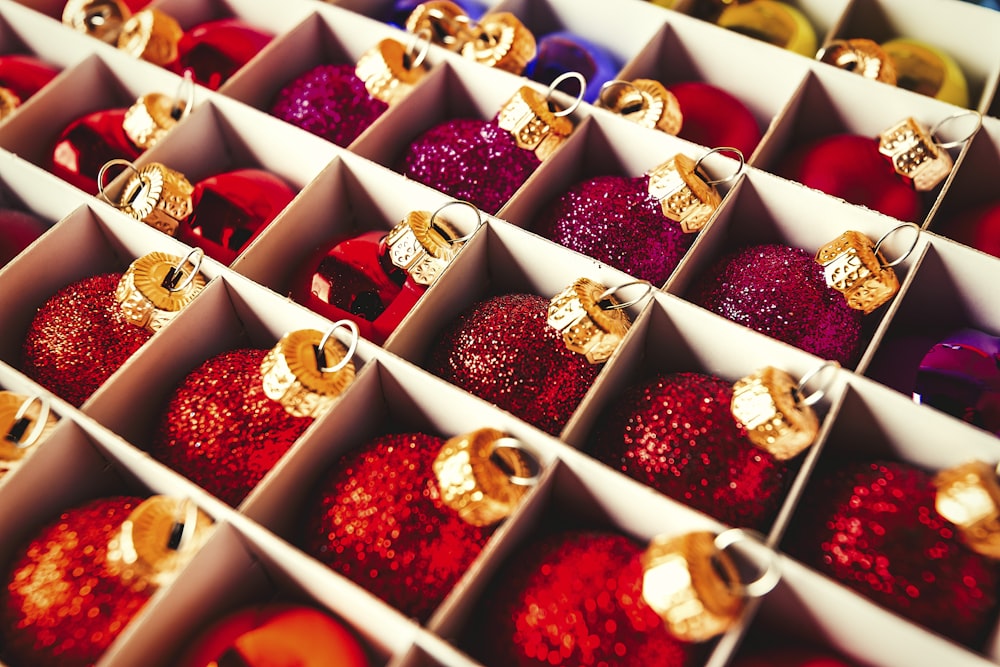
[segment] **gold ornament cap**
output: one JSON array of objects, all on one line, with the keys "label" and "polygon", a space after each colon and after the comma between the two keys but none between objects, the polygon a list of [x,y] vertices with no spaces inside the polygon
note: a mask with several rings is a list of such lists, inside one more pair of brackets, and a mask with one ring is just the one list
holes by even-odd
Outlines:
[{"label": "gold ornament cap", "polygon": [[572,121],[561,111],[555,111],[551,108],[547,96],[528,86],[523,86],[499,111],[497,121],[500,128],[510,132],[519,148],[533,151],[540,161],[547,159],[568,137],[574,129]]},{"label": "gold ornament cap", "polygon": [[34,447],[48,436],[57,424],[57,419],[50,412],[48,401],[38,396],[27,396],[8,391],[0,391],[0,457],[0,475],[5,474],[14,468]]},{"label": "gold ornament cap", "polygon": [[835,40],[825,47],[818,58],[820,61],[846,71],[852,72],[869,79],[882,82],[891,85],[897,85],[897,74],[895,66],[892,60],[881,46],[873,40],[863,38]]},{"label": "gold ornament cap", "polygon": [[721,196],[716,188],[710,182],[695,160],[683,154],[677,154],[671,159],[655,168],[648,173],[649,180],[648,191],[650,195],[660,201],[662,211],[665,217],[678,222],[685,233],[695,233],[701,230],[721,203]]},{"label": "gold ornament cap", "polygon": [[955,525],[963,542],[975,552],[993,559],[1000,559],[1000,483],[997,476],[997,468],[980,461],[972,461],[952,469],[939,472],[934,479],[936,494],[935,507],[940,515]]},{"label": "gold ornament cap", "polygon": [[[115,298],[122,314],[128,322],[152,332],[158,331],[199,294],[205,286],[206,280],[199,271],[203,254],[199,248],[186,257],[180,257],[160,252],[149,253],[133,261],[120,280],[115,291]],[[189,272],[184,269],[190,260],[193,264]]]},{"label": "gold ornament cap", "polygon": [[448,0],[433,0],[419,4],[411,13],[406,20],[405,27],[408,32],[415,34],[424,33],[430,35],[430,39],[433,43],[456,52],[460,50],[474,35],[471,28],[471,20],[462,8],[457,4]]},{"label": "gold ornament cap", "polygon": [[64,7],[61,18],[62,23],[80,32],[91,36],[109,44],[116,45],[121,31],[127,20],[131,18],[132,14],[128,6],[119,0],[69,0]]},{"label": "gold ornament cap", "polygon": [[[192,195],[194,187],[184,175],[159,163],[150,163],[139,169],[131,166],[134,172],[123,188],[118,207],[122,212],[167,234],[174,235],[180,221],[189,216],[193,209]],[[102,182],[103,172],[98,181]]]},{"label": "gold ornament cap", "polygon": [[457,255],[465,240],[451,224],[440,216],[441,211],[449,206],[456,205],[469,206],[477,215],[477,226],[482,224],[481,214],[475,206],[468,202],[457,200],[444,205],[432,213],[427,211],[412,211],[387,234],[384,241],[388,249],[388,255],[393,265],[405,271],[417,284],[427,286],[433,284],[444,270]]},{"label": "gold ornament cap", "polygon": [[893,298],[900,288],[898,279],[890,264],[885,261],[875,244],[865,235],[855,231],[848,231],[819,249],[814,259],[822,265],[827,285],[843,294],[849,306],[864,313],[869,314]]},{"label": "gold ornament cap", "polygon": [[610,81],[602,86],[600,101],[603,106],[626,119],[648,129],[658,129],[673,136],[678,135],[683,125],[683,117],[677,97],[659,82],[651,79],[636,79],[632,81]]},{"label": "gold ornament cap", "polygon": [[587,278],[581,278],[551,299],[547,312],[547,324],[560,333],[566,346],[570,351],[584,355],[591,364],[605,363],[618,348],[631,325],[630,321],[623,308],[604,286]]},{"label": "gold ornament cap", "polygon": [[399,42],[388,38],[383,40],[363,54],[356,64],[355,74],[364,84],[370,96],[391,106],[395,105],[411,92],[414,87],[428,71],[423,62],[426,54],[425,50],[412,55],[408,48]]},{"label": "gold ornament cap", "polygon": [[932,134],[911,117],[904,120],[882,132],[879,136],[879,152],[890,159],[895,171],[918,192],[931,190],[947,177],[953,166],[953,161],[949,153],[936,143]]},{"label": "gold ornament cap", "polygon": [[129,139],[138,147],[144,150],[151,148],[164,137],[179,121],[187,112],[186,104],[161,93],[151,93],[138,98],[136,102],[132,104],[126,112],[122,126]]},{"label": "gold ornament cap", "polygon": [[[537,463],[519,442],[494,429],[485,428],[449,439],[442,447],[432,466],[442,501],[468,523],[480,527],[492,526],[511,515],[531,486],[537,482]],[[494,460],[499,459],[503,466]]]},{"label": "gold ornament cap", "polygon": [[533,34],[514,14],[507,12],[494,12],[484,16],[476,26],[472,38],[462,45],[460,52],[463,56],[483,65],[520,75],[531,60],[536,57],[537,45]]},{"label": "gold ornament cap", "polygon": [[[352,359],[358,340],[358,329],[352,321],[340,320],[325,334],[316,330],[300,330],[286,333],[265,356],[261,364],[261,379],[264,392],[269,398],[280,403],[288,414],[297,417],[317,418],[326,412],[355,378],[355,367]],[[350,348],[346,348],[332,336],[333,331],[342,327],[350,328],[354,335]]]},{"label": "gold ornament cap", "polygon": [[815,440],[819,430],[819,419],[813,410],[800,396],[800,385],[789,374],[773,367],[765,367],[738,381],[734,384],[731,402],[731,411],[735,420],[746,429],[748,439],[756,446],[782,461],[791,459],[810,446]]},{"label": "gold ornament cap", "polygon": [[22,101],[18,95],[11,89],[4,87],[0,87],[0,121],[13,114],[21,105]]},{"label": "gold ornament cap", "polygon": [[135,13],[123,25],[117,40],[117,47],[132,56],[160,66],[167,66],[179,58],[178,45],[185,32],[174,18],[159,9],[149,8]]}]

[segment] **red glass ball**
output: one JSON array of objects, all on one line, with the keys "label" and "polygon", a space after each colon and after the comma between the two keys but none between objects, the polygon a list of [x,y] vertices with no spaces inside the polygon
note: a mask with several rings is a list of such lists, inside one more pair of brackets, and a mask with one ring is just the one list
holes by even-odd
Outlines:
[{"label": "red glass ball", "polygon": [[6,208],[0,208],[0,269],[24,250],[49,228],[48,224],[42,219],[30,213]]},{"label": "red glass ball", "polygon": [[476,657],[491,667],[554,667],[576,665],[614,665],[622,667],[693,667],[703,653],[699,646],[682,642],[668,633],[663,620],[642,599],[642,548],[624,536],[599,532],[566,532],[535,540],[511,555],[482,598],[483,602],[475,614],[476,623],[464,642]]},{"label": "red glass ball", "polygon": [[471,526],[441,500],[432,465],[445,441],[439,437],[418,433],[383,434],[339,459],[314,488],[305,507],[301,545],[304,550],[334,570],[346,576],[407,615],[426,621],[478,556],[493,529]]},{"label": "red glass ball", "polygon": [[178,58],[171,68],[178,74],[191,73],[195,82],[214,90],[222,86],[232,75],[249,61],[272,40],[273,36],[238,19],[229,18],[205,22],[186,31],[178,43]]},{"label": "red glass ball", "polygon": [[94,500],[64,512],[54,521],[40,529],[26,544],[14,552],[2,591],[3,599],[0,609],[0,654],[6,664],[39,667],[86,667],[95,663],[154,592],[143,579],[126,584],[109,562],[109,542],[143,498],[122,496]]},{"label": "red glass ball", "polygon": [[934,230],[959,242],[996,257],[1000,257],[1000,201],[992,201],[956,214],[945,224],[935,226]]},{"label": "red glass ball", "polygon": [[682,127],[677,136],[709,148],[724,147],[736,147],[748,160],[763,136],[755,117],[741,101],[725,90],[704,82],[691,81],[673,84],[667,88],[677,99],[683,118]]},{"label": "red glass ball", "polygon": [[206,361],[189,373],[172,394],[161,417],[149,449],[151,455],[232,506],[238,505],[285,453],[312,422],[312,418],[291,416],[282,405],[266,396],[262,384],[260,367],[267,350],[239,349],[218,355]]},{"label": "red glass ball", "polygon": [[124,159],[132,162],[144,152],[130,140],[123,127],[127,109],[109,109],[88,114],[75,120],[61,132],[52,150],[50,170],[57,176],[90,194],[98,194],[97,177],[104,164],[114,159]]},{"label": "red glass ball", "polygon": [[60,70],[53,66],[33,56],[17,54],[0,55],[0,87],[6,88],[18,96],[22,103],[32,96],[59,74]]},{"label": "red glass ball", "polygon": [[584,356],[568,350],[559,332],[547,324],[548,299],[534,294],[508,294],[493,297],[475,304],[447,326],[438,338],[426,366],[430,371],[463,389],[493,403],[549,433],[559,434],[597,376],[602,366],[590,364]]}]

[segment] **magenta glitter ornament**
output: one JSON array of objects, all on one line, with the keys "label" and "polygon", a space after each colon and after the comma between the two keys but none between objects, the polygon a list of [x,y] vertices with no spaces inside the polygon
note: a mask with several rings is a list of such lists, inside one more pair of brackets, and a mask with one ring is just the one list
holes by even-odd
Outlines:
[{"label": "magenta glitter ornament", "polygon": [[694,290],[693,302],[726,318],[823,358],[836,361],[845,366],[853,365],[861,350],[861,328],[863,313],[848,306],[843,295],[827,285],[822,267],[807,251],[778,244],[750,246],[736,251],[719,260],[701,280]]}]

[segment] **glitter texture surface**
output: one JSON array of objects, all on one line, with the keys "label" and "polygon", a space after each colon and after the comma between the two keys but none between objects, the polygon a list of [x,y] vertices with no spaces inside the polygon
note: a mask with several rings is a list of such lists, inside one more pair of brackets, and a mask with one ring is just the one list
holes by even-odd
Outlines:
[{"label": "glitter texture surface", "polygon": [[507,559],[507,565],[497,574],[490,589],[481,597],[484,606],[473,616],[480,620],[466,643],[474,654],[490,667],[527,667],[583,665],[633,667],[681,667],[693,665],[700,652],[695,645],[683,643],[669,635],[661,618],[642,600],[641,548],[623,535],[593,532],[569,532],[543,538],[526,546]]},{"label": "glitter texture surface", "polygon": [[280,90],[269,113],[278,118],[341,146],[349,145],[389,107],[385,102],[371,97],[364,83],[355,75],[355,65],[320,65],[301,74]]},{"label": "glitter texture surface", "polygon": [[618,176],[599,176],[575,185],[553,202],[540,214],[535,229],[537,233],[562,245],[599,260],[658,286],[664,284],[697,235],[684,233],[678,223],[665,217],[659,201],[648,192],[649,177],[629,178]]},{"label": "glitter texture surface", "polygon": [[417,138],[407,150],[398,169],[404,175],[443,192],[457,199],[468,201],[487,213],[496,214],[541,163],[532,151],[519,148],[510,133],[500,128],[495,119],[489,122],[472,119],[453,119],[432,128]]},{"label": "glitter texture surface", "polygon": [[121,314],[114,295],[121,273],[96,275],[74,283],[60,290],[41,306],[29,327],[23,346],[23,372],[40,384],[78,407],[151,337],[151,333],[126,321]]},{"label": "glitter texture surface", "polygon": [[862,312],[848,306],[844,297],[826,284],[822,266],[805,250],[776,244],[747,247],[728,255],[714,265],[695,290],[694,302],[726,318],[823,358],[836,361],[845,366],[852,366],[861,351],[861,334]]},{"label": "glitter texture surface", "polygon": [[764,529],[779,508],[791,476],[785,464],[747,440],[745,429],[737,423],[731,413],[732,383],[712,376],[695,373],[677,373],[656,377],[626,390],[619,399],[605,410],[589,440],[588,449],[601,461],[677,500],[734,526]]},{"label": "glitter texture surface", "polygon": [[937,513],[931,475],[912,466],[897,461],[848,464],[811,480],[791,526],[787,540],[789,552],[811,566],[891,610],[961,642],[977,645],[984,639],[997,610],[998,565],[961,545],[955,527]]},{"label": "glitter texture surface", "polygon": [[409,616],[426,621],[479,554],[493,528],[475,528],[442,502],[431,465],[445,441],[441,438],[419,433],[381,435],[342,457],[324,476],[314,490],[306,508],[301,545],[307,552]]},{"label": "glitter texture surface", "polygon": [[601,365],[591,365],[584,356],[567,349],[559,333],[547,324],[546,317],[549,300],[533,294],[508,294],[494,297],[476,304],[448,326],[439,337],[428,361],[429,371],[468,391],[495,404],[549,433],[556,434],[563,428],[600,371]]},{"label": "glitter texture surface", "polygon": [[201,364],[184,379],[173,394],[162,416],[149,450],[154,457],[232,506],[238,505],[285,453],[312,422],[311,418],[295,417],[287,413],[280,403],[267,397],[262,386],[260,364],[267,350],[237,349],[217,356]]},{"label": "glitter texture surface", "polygon": [[62,513],[56,521],[41,529],[27,545],[15,552],[6,580],[0,622],[3,661],[14,667],[80,667],[92,665],[145,603],[152,592],[142,580],[126,584],[108,563],[109,542],[132,511],[144,499],[132,497],[112,497],[93,501]]}]

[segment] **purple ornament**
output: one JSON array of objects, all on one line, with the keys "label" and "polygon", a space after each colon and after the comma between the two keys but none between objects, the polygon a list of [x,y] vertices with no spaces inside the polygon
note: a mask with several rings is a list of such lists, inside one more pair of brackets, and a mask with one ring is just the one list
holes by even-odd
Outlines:
[{"label": "purple ornament", "polygon": [[698,304],[726,318],[823,358],[836,361],[845,366],[853,365],[861,349],[861,334],[862,312],[851,308],[841,294],[827,285],[822,267],[807,251],[778,244],[770,244],[743,248],[723,258],[702,278],[693,300]]},{"label": "purple ornament", "polygon": [[661,204],[648,190],[650,177],[629,178],[617,176],[600,176],[577,184],[547,207],[539,217],[534,231],[549,239],[656,285],[664,284],[697,235],[684,233],[678,223],[664,216]]},{"label": "purple ornament", "polygon": [[983,332],[972,329],[963,329],[948,336],[930,349],[919,365],[913,397],[918,403],[927,404],[1000,436],[1000,340]]},{"label": "purple ornament", "polygon": [[355,75],[355,65],[320,65],[300,75],[280,90],[269,113],[282,120],[341,146],[348,146],[389,107],[386,103],[370,95],[363,81]]}]

